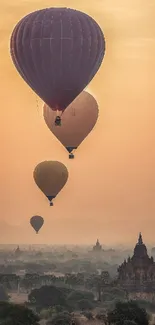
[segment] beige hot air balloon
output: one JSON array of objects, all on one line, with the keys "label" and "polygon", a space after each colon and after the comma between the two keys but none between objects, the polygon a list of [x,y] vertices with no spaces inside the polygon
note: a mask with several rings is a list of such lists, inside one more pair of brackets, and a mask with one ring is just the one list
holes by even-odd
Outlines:
[{"label": "beige hot air balloon", "polygon": [[62,115],[61,120],[61,126],[59,127],[55,125],[55,119],[56,113],[44,103],[43,113],[45,121],[48,127],[51,131],[67,150],[69,153],[69,158],[74,158],[72,151],[77,148],[92,130],[96,123],[98,118],[98,105],[96,101],[92,95],[85,91],[83,91],[68,107]]},{"label": "beige hot air balloon", "polygon": [[53,204],[52,199],[56,197],[58,193],[59,193],[66,183],[68,178],[68,171],[64,164],[60,162],[56,161],[43,161],[36,166],[34,170],[33,175],[35,182],[42,192],[43,192],[50,202],[50,206],[54,205]]}]

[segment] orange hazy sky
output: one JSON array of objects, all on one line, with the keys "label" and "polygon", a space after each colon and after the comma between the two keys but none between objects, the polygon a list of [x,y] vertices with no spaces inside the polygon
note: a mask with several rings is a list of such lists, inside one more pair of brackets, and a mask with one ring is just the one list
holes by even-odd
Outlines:
[{"label": "orange hazy sky", "polygon": [[[155,0],[80,0],[46,1],[22,0],[18,1],[0,0],[0,99],[1,103],[0,114],[0,146],[1,150],[0,167],[0,243],[85,243],[93,243],[97,237],[104,243],[113,245],[117,243],[131,243],[137,239],[137,233],[141,230],[146,243],[155,243],[155,150],[155,4]],[[10,58],[9,49],[9,39],[14,25],[26,14],[37,9],[52,6],[75,8],[84,11],[94,17],[103,29],[106,40],[106,53],[104,61],[100,70],[88,87],[88,91],[92,93],[98,101],[100,112],[98,123],[93,131],[77,150],[75,161],[69,160],[66,151],[45,125],[42,115],[43,102],[39,101],[39,109],[36,103],[36,96],[18,74]],[[70,176],[67,184],[54,202],[54,207],[49,207],[47,200],[34,183],[32,175],[37,163],[47,159],[61,161],[67,166]],[[37,237],[29,224],[29,218],[37,213],[45,218],[44,226]]]}]

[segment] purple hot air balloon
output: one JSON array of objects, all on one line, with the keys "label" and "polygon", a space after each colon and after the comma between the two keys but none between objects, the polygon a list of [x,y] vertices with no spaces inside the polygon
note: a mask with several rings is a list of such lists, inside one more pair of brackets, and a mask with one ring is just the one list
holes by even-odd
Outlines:
[{"label": "purple hot air balloon", "polygon": [[92,79],[98,70],[102,62],[105,51],[105,43],[104,36],[101,29],[94,19],[88,15],[77,10],[66,8],[49,8],[36,11],[29,14],[19,21],[12,33],[10,45],[12,59],[19,73],[28,84],[48,106],[54,110],[63,112],[68,106],[82,91]]}]

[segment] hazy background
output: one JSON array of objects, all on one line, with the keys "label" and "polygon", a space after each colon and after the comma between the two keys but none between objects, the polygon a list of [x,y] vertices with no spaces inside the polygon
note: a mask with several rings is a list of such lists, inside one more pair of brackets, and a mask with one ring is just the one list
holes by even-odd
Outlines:
[{"label": "hazy background", "polygon": [[[0,243],[80,243],[85,244],[94,242],[98,236],[102,243],[110,244],[135,242],[138,232],[142,231],[145,243],[154,243],[155,221],[155,175],[154,171],[155,159],[155,32],[155,0],[113,0],[31,1],[19,1],[0,0],[0,98],[1,102],[0,117],[0,146],[1,150],[0,161]],[[37,9],[51,6],[69,7],[81,10],[93,16],[103,29],[106,40],[106,55],[101,69],[87,89],[96,97],[100,110],[99,120],[94,130],[76,152],[76,157],[74,161],[69,161],[67,154],[63,147],[52,135],[46,126],[42,117],[42,103],[39,99],[39,110],[36,103],[36,96],[21,78],[14,67],[9,55],[9,40],[13,27],[26,14]],[[34,183],[32,175],[35,165],[45,159],[57,160],[62,162],[68,167],[70,174],[68,183],[54,202],[54,207],[49,207],[47,200]],[[45,224],[37,237],[29,225],[29,218],[35,214],[41,214],[45,219]]]}]

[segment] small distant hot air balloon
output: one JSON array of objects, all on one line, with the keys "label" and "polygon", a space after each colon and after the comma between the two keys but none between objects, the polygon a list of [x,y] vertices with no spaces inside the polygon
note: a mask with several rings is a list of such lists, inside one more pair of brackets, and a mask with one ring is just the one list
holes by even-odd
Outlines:
[{"label": "small distant hot air balloon", "polygon": [[[58,112],[63,112],[68,106],[81,92],[89,83],[94,77],[101,65],[105,52],[105,41],[103,33],[101,29],[95,20],[87,14],[77,10],[66,8],[46,8],[30,13],[20,20],[14,29],[11,37],[10,46],[11,57],[16,68],[22,77],[26,82],[50,108]],[[55,122],[56,126],[61,124],[61,119],[58,115]]]},{"label": "small distant hot air balloon", "polygon": [[92,130],[96,123],[98,118],[98,105],[96,101],[92,95],[85,91],[83,91],[69,106],[62,116],[62,124],[61,128],[57,128],[54,122],[55,118],[55,114],[45,103],[43,110],[44,118],[47,125],[50,130],[63,145],[69,153],[69,157],[70,159],[74,158],[72,151],[78,148],[81,143],[88,135]]},{"label": "small distant hot air balloon", "polygon": [[44,219],[40,216],[36,215],[36,216],[31,217],[30,222],[31,226],[33,227],[37,234],[38,234],[39,230],[40,230],[44,223]]},{"label": "small distant hot air balloon", "polygon": [[35,182],[40,189],[46,196],[50,202],[50,206],[54,206],[53,205],[52,199],[56,197],[58,193],[59,193],[66,183],[68,178],[68,171],[64,164],[60,162],[56,161],[43,161],[37,165],[34,171],[33,175]]}]

